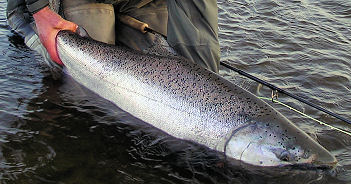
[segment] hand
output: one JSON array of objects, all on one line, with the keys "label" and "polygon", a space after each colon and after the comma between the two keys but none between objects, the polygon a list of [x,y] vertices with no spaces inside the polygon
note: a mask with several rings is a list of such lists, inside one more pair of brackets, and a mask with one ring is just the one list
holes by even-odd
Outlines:
[{"label": "hand", "polygon": [[64,30],[69,30],[75,33],[78,27],[75,23],[68,21],[64,20],[63,18],[53,11],[47,7],[45,7],[33,15],[36,25],[39,36],[40,39],[42,43],[47,50],[52,60],[57,63],[61,65],[63,65],[63,64],[58,55],[57,50],[56,41],[56,37],[59,31]]}]

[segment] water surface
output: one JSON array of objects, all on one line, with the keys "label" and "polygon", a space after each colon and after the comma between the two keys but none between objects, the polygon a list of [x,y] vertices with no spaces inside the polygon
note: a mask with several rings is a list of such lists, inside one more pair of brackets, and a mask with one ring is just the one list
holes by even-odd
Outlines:
[{"label": "water surface", "polygon": [[[67,76],[58,81],[53,80],[47,67],[41,63],[41,58],[25,46],[22,38],[11,31],[7,24],[5,16],[6,1],[0,0],[0,149],[0,183],[168,183],[351,183],[351,140],[348,136],[318,124],[281,106],[272,104],[281,112],[324,146],[339,160],[339,166],[333,171],[311,170],[253,170],[243,166],[229,163],[217,153],[195,144],[175,139],[147,125],[81,86]],[[347,0],[257,0],[219,1],[219,24],[222,61],[228,61],[237,67],[341,115],[351,120],[351,2]],[[335,119],[281,94],[280,100],[320,120],[350,131],[351,127]],[[258,84],[225,69],[221,69],[222,75],[259,96],[270,96],[270,90],[264,87],[257,90]]]}]

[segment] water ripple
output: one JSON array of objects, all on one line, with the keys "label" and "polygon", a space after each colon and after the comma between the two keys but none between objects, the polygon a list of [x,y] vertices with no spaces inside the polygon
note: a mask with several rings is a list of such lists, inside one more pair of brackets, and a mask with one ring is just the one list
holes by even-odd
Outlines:
[{"label": "water ripple", "polygon": [[[40,57],[26,47],[21,37],[10,31],[5,16],[6,2],[2,0],[0,4],[0,86],[0,183],[133,183],[337,183],[351,182],[350,138],[313,122],[279,106],[274,106],[334,154],[340,162],[336,176],[317,171],[290,171],[276,170],[269,173],[248,169],[240,165],[229,165],[222,156],[203,147],[192,143],[172,138],[144,124],[75,82],[68,77],[58,81],[52,80],[47,68],[40,65]],[[242,69],[293,93],[299,95],[350,119],[351,99],[351,2],[347,0],[255,0],[219,0],[219,34],[222,60],[227,61]],[[292,99],[282,96],[281,100],[323,121],[332,123],[341,128],[350,130],[349,126]],[[226,70],[221,70],[222,75],[248,90],[263,96],[270,95],[271,90],[264,88],[260,89],[257,84]]]}]

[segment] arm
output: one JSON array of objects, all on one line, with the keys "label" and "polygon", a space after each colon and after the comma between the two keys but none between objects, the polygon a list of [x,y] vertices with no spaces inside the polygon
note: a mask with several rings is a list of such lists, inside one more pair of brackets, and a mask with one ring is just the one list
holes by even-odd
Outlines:
[{"label": "arm", "polygon": [[17,32],[23,36],[26,36],[33,33],[32,28],[30,25],[33,16],[35,22],[38,34],[41,42],[44,46],[48,52],[52,60],[61,65],[63,65],[57,53],[56,44],[56,39],[57,33],[61,30],[70,30],[75,32],[78,26],[74,23],[65,20],[60,16],[56,13],[51,10],[48,6],[48,0],[8,0],[7,14],[9,25]]},{"label": "arm", "polygon": [[75,32],[76,32],[78,26],[75,23],[64,20],[63,18],[51,10],[50,10],[48,6],[45,6],[45,7],[39,10],[35,13],[33,15],[36,25],[39,37],[42,43],[47,50],[52,60],[61,65],[63,65],[63,64],[58,55],[56,45],[56,37],[59,31],[64,30],[69,30]]},{"label": "arm", "polygon": [[24,37],[33,34],[32,27],[30,26],[31,20],[28,10],[26,7],[25,0],[9,0],[7,6],[7,11],[6,13],[9,26],[19,34]]},{"label": "arm", "polygon": [[27,7],[30,13],[34,14],[39,11],[45,7],[49,5],[49,1],[47,0],[25,0],[26,2]]},{"label": "arm", "polygon": [[30,24],[34,21],[33,20],[32,14],[38,11],[48,5],[48,0],[8,0],[7,7],[7,11],[6,13],[8,22],[10,27],[22,36],[25,37],[29,37],[34,34],[33,33],[33,28],[36,29]]}]

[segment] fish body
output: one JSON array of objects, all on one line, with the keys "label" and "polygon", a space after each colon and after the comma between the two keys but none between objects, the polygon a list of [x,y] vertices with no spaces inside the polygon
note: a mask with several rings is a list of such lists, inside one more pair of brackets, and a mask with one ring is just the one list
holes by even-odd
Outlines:
[{"label": "fish body", "polygon": [[276,166],[300,164],[327,165],[332,165],[336,163],[336,159],[329,152],[269,105],[249,92],[230,82],[217,74],[207,70],[183,58],[145,54],[125,47],[104,44],[66,31],[61,31],[57,37],[57,47],[60,58],[64,64],[68,73],[77,81],[102,97],[114,103],[119,107],[134,116],[176,138],[195,142],[224,153],[229,157],[249,164],[261,166]]}]

